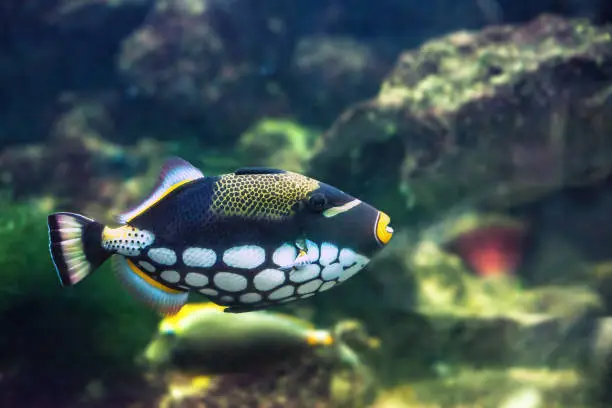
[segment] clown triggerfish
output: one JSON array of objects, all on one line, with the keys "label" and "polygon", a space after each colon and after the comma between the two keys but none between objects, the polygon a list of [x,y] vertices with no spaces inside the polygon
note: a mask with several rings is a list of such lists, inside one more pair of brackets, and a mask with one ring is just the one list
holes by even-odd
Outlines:
[{"label": "clown triggerfish", "polygon": [[48,217],[51,256],[63,287],[75,285],[98,268],[111,256],[115,273],[131,293],[164,315],[175,315],[187,301],[189,292],[199,292],[218,305],[227,307],[226,312],[246,312],[309,297],[327,290],[351,277],[366,266],[372,256],[393,237],[389,215],[329,185],[299,174],[272,168],[241,168],[232,173],[216,176],[204,176],[201,171],[179,157],[166,160],[155,189],[141,204],[117,217],[121,226],[112,228],[78,214],[59,212]]}]

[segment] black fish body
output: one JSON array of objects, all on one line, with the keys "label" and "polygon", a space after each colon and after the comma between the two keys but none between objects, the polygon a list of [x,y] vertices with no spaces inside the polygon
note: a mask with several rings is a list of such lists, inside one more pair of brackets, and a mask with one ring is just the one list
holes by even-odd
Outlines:
[{"label": "black fish body", "polygon": [[111,256],[117,276],[133,294],[164,314],[174,314],[186,303],[189,292],[197,292],[231,312],[250,311],[309,297],[327,290],[353,276],[368,263],[372,255],[388,242],[392,235],[388,215],[333,187],[302,175],[277,169],[247,168],[225,175],[205,177],[200,171],[181,159],[170,159],[164,166],[156,188],[142,204],[118,217],[122,225],[116,229],[108,227],[82,216],[70,213],[57,213],[49,216],[50,244],[51,253],[62,284],[72,286],[91,273]]}]

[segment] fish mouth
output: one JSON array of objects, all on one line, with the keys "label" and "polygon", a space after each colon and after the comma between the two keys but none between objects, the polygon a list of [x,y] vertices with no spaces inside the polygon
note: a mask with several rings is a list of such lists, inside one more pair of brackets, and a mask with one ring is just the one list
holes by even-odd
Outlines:
[{"label": "fish mouth", "polygon": [[389,242],[392,237],[394,232],[393,228],[389,225],[390,221],[390,217],[385,213],[379,210],[377,220],[375,226],[375,235],[376,239],[381,246],[385,245]]}]

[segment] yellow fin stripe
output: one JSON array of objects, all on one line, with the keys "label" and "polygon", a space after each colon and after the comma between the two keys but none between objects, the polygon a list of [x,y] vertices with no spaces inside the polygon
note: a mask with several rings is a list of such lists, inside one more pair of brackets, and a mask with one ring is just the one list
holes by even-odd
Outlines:
[{"label": "yellow fin stripe", "polygon": [[184,305],[179,312],[175,315],[164,318],[159,325],[159,331],[163,332],[172,331],[177,331],[177,330],[183,321],[200,312],[205,311],[210,311],[215,310],[221,313],[225,308],[225,306],[220,306],[210,302],[202,302],[198,303],[193,303]]},{"label": "yellow fin stripe", "polygon": [[128,219],[126,219],[126,222],[129,222],[146,211],[147,210],[155,205],[173,191],[183,185],[192,181],[194,181],[190,179],[186,179],[188,180],[183,180],[171,186],[161,194],[153,201],[142,208]]},{"label": "yellow fin stripe", "polygon": [[170,288],[153,279],[149,276],[140,270],[131,260],[126,258],[127,264],[131,271],[140,277],[146,282],[150,285],[167,293],[176,294],[181,293],[181,291]]},{"label": "yellow fin stripe", "polygon": [[306,338],[308,345],[313,346],[328,346],[333,344],[334,340],[331,334],[324,330],[315,330],[308,333],[307,338]]}]

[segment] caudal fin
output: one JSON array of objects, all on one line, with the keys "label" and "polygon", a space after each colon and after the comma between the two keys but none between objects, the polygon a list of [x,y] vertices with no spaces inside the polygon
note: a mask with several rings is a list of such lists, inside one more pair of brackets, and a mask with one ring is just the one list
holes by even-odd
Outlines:
[{"label": "caudal fin", "polygon": [[101,240],[102,232],[104,225],[81,215],[65,212],[60,212],[48,216],[48,224],[51,256],[59,278],[63,286],[73,286],[92,273],[113,254],[102,249]]}]

